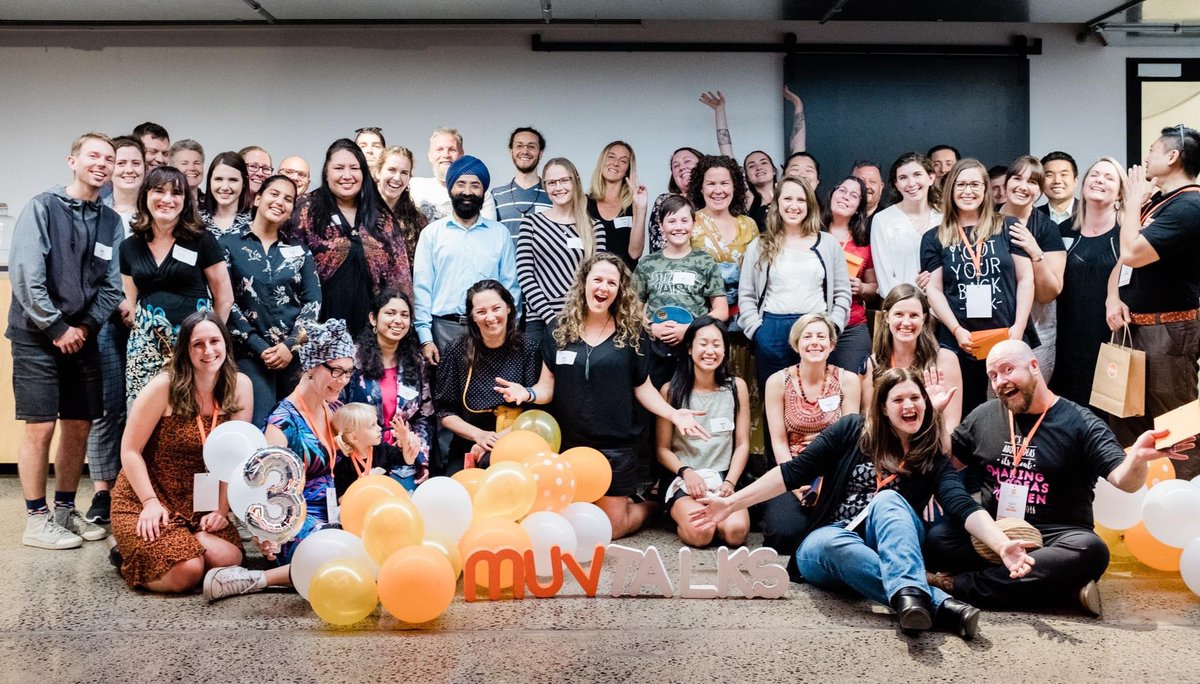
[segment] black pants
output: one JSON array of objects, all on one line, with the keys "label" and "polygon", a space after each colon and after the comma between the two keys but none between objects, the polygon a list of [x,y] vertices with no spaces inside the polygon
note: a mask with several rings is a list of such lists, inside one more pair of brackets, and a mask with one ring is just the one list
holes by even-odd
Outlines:
[{"label": "black pants", "polygon": [[796,564],[795,554],[805,537],[805,533],[808,529],[813,508],[802,506],[793,491],[788,491],[761,504],[763,541],[763,546],[774,549],[777,553],[788,558],[787,568],[793,581],[801,581]]},{"label": "black pants", "polygon": [[953,575],[954,587],[948,593],[977,607],[988,609],[1034,609],[1074,602],[1079,589],[1089,581],[1099,579],[1109,563],[1109,552],[1105,543],[1089,529],[1071,526],[1040,527],[1045,546],[1028,554],[1036,561],[1028,575],[1019,579],[1010,578],[1008,569],[1001,563],[992,563],[981,558],[971,545],[970,536],[959,524],[945,521],[932,527],[926,536],[925,549],[926,566],[930,571],[947,572]]}]

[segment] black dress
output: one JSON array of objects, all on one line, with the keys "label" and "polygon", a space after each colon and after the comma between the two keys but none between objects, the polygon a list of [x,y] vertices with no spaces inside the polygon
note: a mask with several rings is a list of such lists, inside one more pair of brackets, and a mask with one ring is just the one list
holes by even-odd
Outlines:
[{"label": "black dress", "polygon": [[[350,248],[344,261],[337,269],[321,286],[322,291],[320,320],[325,321],[334,318],[345,320],[349,334],[355,339],[368,323],[368,315],[371,309],[372,282],[364,248],[359,232],[365,228],[357,226],[349,232]],[[348,224],[343,217],[341,226]]]},{"label": "black dress", "polygon": [[1055,369],[1051,382],[1051,389],[1060,395],[1083,406],[1088,406],[1099,346],[1110,339],[1110,331],[1106,323],[1105,303],[1108,279],[1116,265],[1119,252],[1119,224],[1100,236],[1085,237],[1064,224],[1059,229],[1065,241],[1069,241],[1063,288],[1057,299],[1057,326],[1059,331],[1070,331],[1070,337],[1061,339],[1057,348]]},{"label": "black dress", "polygon": [[633,205],[622,210],[617,216],[610,220],[602,217],[595,199],[589,197],[587,201],[587,210],[590,217],[601,224],[605,238],[606,251],[610,252],[620,257],[631,271],[636,267],[637,259],[631,258],[629,254],[629,247],[633,223]]}]

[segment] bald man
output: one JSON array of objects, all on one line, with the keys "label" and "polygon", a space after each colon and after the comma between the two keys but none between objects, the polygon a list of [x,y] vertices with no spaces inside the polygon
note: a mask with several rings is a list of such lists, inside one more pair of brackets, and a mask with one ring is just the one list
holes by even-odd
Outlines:
[{"label": "bald man", "polygon": [[1166,450],[1156,451],[1154,441],[1167,433],[1145,432],[1126,455],[1109,428],[1087,409],[1049,391],[1033,351],[1022,341],[1003,341],[990,350],[985,366],[996,397],[973,410],[952,434],[952,453],[981,481],[982,505],[993,517],[1022,519],[1041,532],[1045,546],[1030,553],[1036,563],[1028,576],[1014,581],[1003,566],[985,561],[972,548],[969,537],[958,524],[944,521],[931,529],[926,542],[927,569],[940,571],[929,582],[955,597],[982,608],[1035,609],[1062,603],[1064,598],[1077,597],[1081,608],[1098,618],[1102,610],[1097,581],[1108,566],[1109,554],[1105,543],[1093,532],[1092,504],[1098,477],[1125,491],[1134,492],[1145,483],[1149,462],[1158,458],[1187,459],[1180,453],[1194,445],[1191,439]]},{"label": "bald man", "polygon": [[299,156],[291,156],[282,161],[279,168],[279,173],[284,175],[293,180],[297,187],[297,196],[307,193],[311,181],[310,168],[306,160]]}]

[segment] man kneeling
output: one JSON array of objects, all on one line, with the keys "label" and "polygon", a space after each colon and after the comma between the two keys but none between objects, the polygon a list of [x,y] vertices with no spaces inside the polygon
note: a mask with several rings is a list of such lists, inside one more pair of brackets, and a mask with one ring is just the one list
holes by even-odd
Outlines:
[{"label": "man kneeling", "polygon": [[996,518],[1014,518],[1031,524],[1042,534],[1044,547],[1030,552],[1036,562],[1027,576],[1013,580],[1004,565],[989,563],[973,550],[968,534],[958,525],[943,521],[928,533],[925,550],[928,569],[943,571],[929,577],[931,585],[981,608],[1033,609],[1055,604],[1077,596],[1081,607],[1098,618],[1102,610],[1096,582],[1107,568],[1110,552],[1093,530],[1092,506],[1095,482],[1100,476],[1123,491],[1134,492],[1146,481],[1148,461],[1167,456],[1174,459],[1188,458],[1176,452],[1192,448],[1193,439],[1162,451],[1154,450],[1155,440],[1167,433],[1145,432],[1125,454],[1108,427],[1090,411],[1049,391],[1032,350],[1022,341],[1006,341],[996,345],[987,357],[987,374],[997,397],[974,409],[953,433],[953,454],[980,483],[984,508]]}]

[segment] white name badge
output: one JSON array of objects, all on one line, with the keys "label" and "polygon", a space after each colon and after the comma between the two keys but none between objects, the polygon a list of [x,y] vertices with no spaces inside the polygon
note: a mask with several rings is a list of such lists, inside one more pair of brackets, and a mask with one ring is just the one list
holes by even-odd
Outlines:
[{"label": "white name badge", "polygon": [[328,522],[332,524],[340,522],[340,509],[335,488],[331,486],[326,489],[327,508],[328,516]]},{"label": "white name badge", "polygon": [[172,254],[173,258],[177,260],[192,266],[196,264],[198,255],[196,251],[186,248],[176,244],[173,249]]},{"label": "white name badge", "polygon": [[672,277],[672,284],[681,285],[689,288],[695,284],[696,277],[695,273],[689,272],[673,272]]},{"label": "white name badge", "polygon": [[293,245],[291,246],[285,246],[281,247],[281,253],[284,258],[297,258],[303,256],[303,246]]},{"label": "white name badge", "polygon": [[1121,265],[1120,272],[1119,270],[1118,286],[1121,287],[1128,285],[1130,282],[1133,270],[1129,265]]},{"label": "white name badge", "polygon": [[567,238],[567,248],[577,250],[583,250],[583,244],[581,238],[573,236]]},{"label": "white name badge", "polygon": [[735,424],[731,418],[725,417],[712,418],[709,424],[709,432],[714,434],[730,432],[734,430]]},{"label": "white name badge", "polygon": [[837,409],[841,403],[842,397],[839,395],[821,397],[818,401],[819,408],[824,412],[829,412]]},{"label": "white name badge", "polygon": [[214,511],[219,507],[219,492],[220,480],[210,473],[194,473],[193,502],[193,512],[198,513],[204,513]]},{"label": "white name badge", "polygon": [[632,228],[633,221],[632,217],[628,216],[619,216],[614,219],[614,227],[620,229]]},{"label": "white name badge", "polygon": [[410,387],[397,383],[397,394],[399,398],[405,401],[410,401],[414,399],[418,396],[418,389]]},{"label": "white name badge", "polygon": [[997,509],[997,518],[1011,518],[1024,521],[1029,491],[1029,486],[1012,483],[1001,483],[999,487],[1000,494]]},{"label": "white name badge", "polygon": [[1063,237],[1064,247],[1069,251],[1076,240],[1076,238],[1067,237]]},{"label": "white name badge", "polygon": [[968,318],[992,318],[992,287],[987,284],[969,284],[965,286],[966,302],[966,314]]},{"label": "white name badge", "polygon": [[848,531],[854,531],[865,519],[869,513],[871,506],[871,502],[869,502],[848,524],[845,529]]},{"label": "white name badge", "polygon": [[111,260],[113,250],[111,246],[96,242],[94,249],[94,255],[99,258],[105,260]]},{"label": "white name badge", "polygon": [[577,353],[578,352],[566,350],[559,350],[556,355],[556,365],[574,365]]}]

